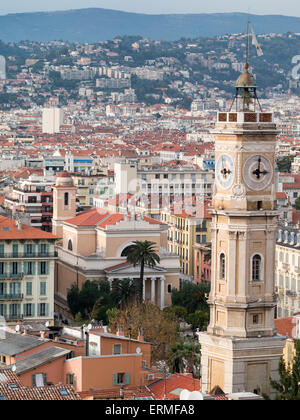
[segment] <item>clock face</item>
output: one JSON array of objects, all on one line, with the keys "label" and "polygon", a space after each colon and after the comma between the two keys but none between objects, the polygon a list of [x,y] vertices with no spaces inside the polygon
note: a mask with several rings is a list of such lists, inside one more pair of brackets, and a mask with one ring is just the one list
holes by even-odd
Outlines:
[{"label": "clock face", "polygon": [[220,155],[218,162],[217,160],[216,171],[216,175],[218,182],[221,186],[222,188],[226,189],[230,188],[233,183],[234,179],[235,169],[234,164],[232,158],[228,155]]},{"label": "clock face", "polygon": [[244,176],[244,180],[246,184],[250,189],[259,191],[267,188],[271,182],[273,178],[273,169],[271,164],[269,160],[263,156],[256,155],[258,156],[253,156],[247,160],[244,166],[243,174]]}]

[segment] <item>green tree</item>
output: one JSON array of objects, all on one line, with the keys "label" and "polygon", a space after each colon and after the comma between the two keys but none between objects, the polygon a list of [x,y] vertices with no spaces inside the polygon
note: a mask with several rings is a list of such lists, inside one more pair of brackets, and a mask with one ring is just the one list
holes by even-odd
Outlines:
[{"label": "green tree", "polygon": [[155,249],[156,243],[148,241],[140,242],[142,241],[135,241],[131,248],[130,252],[127,257],[127,261],[131,263],[135,266],[140,266],[139,302],[142,304],[143,302],[143,290],[144,272],[145,266],[154,267],[160,263],[160,258],[157,254]]},{"label": "green tree", "polygon": [[279,365],[279,381],[270,380],[271,387],[276,391],[276,400],[300,400],[300,340],[296,340],[295,347],[296,353],[292,363],[287,365],[283,357],[281,359]]},{"label": "green tree", "polygon": [[187,369],[195,377],[199,371],[200,359],[200,345],[196,343],[192,342],[188,342],[186,343],[176,343],[176,345],[171,347],[169,355],[168,364],[172,373],[184,373]]},{"label": "green tree", "polygon": [[198,310],[193,313],[194,314],[189,314],[186,319],[187,323],[191,325],[194,331],[197,327],[198,328],[202,331],[206,329],[208,325],[209,321],[209,312],[206,310]]},{"label": "green tree", "polygon": [[209,309],[206,296],[207,296],[210,290],[209,285],[201,284],[196,285],[196,284],[186,281],[182,283],[180,290],[173,290],[172,295],[172,304],[176,306],[182,306],[186,308],[188,313],[189,314],[193,313],[197,310],[204,310],[208,311]]},{"label": "green tree", "polygon": [[295,201],[295,208],[298,210],[300,210],[300,197],[298,197]]},{"label": "green tree", "polygon": [[114,306],[118,307],[119,308],[124,308],[133,303],[136,297],[136,292],[138,289],[138,285],[136,281],[131,279],[124,279],[120,280],[117,280],[113,282],[112,287],[112,299]]}]

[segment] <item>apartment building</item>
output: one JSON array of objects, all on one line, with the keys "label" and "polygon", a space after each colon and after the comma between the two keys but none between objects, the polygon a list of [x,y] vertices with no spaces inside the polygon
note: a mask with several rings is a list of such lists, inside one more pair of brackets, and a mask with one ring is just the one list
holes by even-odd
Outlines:
[{"label": "apartment building", "polygon": [[298,229],[294,229],[287,227],[283,227],[278,230],[277,238],[276,251],[275,278],[275,283],[278,296],[277,314],[278,318],[287,317],[291,316],[295,313],[300,311],[300,234]]},{"label": "apartment building", "polygon": [[54,317],[54,268],[56,259],[55,244],[59,238],[47,232],[25,225],[2,216],[0,216],[0,316],[4,317],[8,323],[14,323],[18,320],[24,319],[30,321],[53,321]]},{"label": "apartment building", "polygon": [[11,192],[6,196],[4,204],[6,208],[10,210],[12,215],[19,214],[22,220],[26,220],[26,223],[33,227],[35,227],[48,232],[52,231],[53,199],[52,187],[54,183],[54,178],[50,177],[43,177],[32,175],[27,179],[21,180],[13,187]]},{"label": "apartment building", "polygon": [[[177,254],[180,258],[181,271],[185,276],[189,276],[185,279],[193,280],[197,276],[199,277],[195,256],[195,245],[199,244],[205,246],[210,243],[211,239],[210,227],[211,221],[211,215],[209,214],[210,204],[207,200],[202,202],[203,207],[198,205],[198,215],[194,215],[184,210],[176,213],[176,208],[170,211],[162,211],[160,217],[161,221],[169,225],[168,236],[168,251]],[[186,278],[183,275],[182,278]]]},{"label": "apartment building", "polygon": [[198,166],[190,163],[176,161],[172,161],[157,165],[139,167],[136,163],[119,163],[115,165],[115,188],[116,194],[136,194],[136,211],[140,213],[146,213],[155,218],[159,219],[161,213],[165,208],[169,209],[177,203],[181,203],[183,208],[186,203],[190,204],[197,196],[200,200],[201,197],[211,198],[213,189],[214,175],[212,171],[204,170],[200,170]]}]

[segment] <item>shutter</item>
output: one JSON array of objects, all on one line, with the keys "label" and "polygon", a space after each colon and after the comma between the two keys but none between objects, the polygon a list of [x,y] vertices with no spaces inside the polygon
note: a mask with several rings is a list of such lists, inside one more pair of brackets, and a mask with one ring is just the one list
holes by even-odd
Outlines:
[{"label": "shutter", "polygon": [[35,388],[36,384],[36,376],[34,373],[32,376],[32,386],[34,386]]},{"label": "shutter", "polygon": [[113,385],[116,386],[118,385],[118,374],[113,374]]},{"label": "shutter", "polygon": [[27,315],[26,304],[23,304],[23,313],[26,318]]},{"label": "shutter", "polygon": [[31,305],[32,309],[32,317],[35,317],[35,304],[33,304]]},{"label": "shutter", "polygon": [[9,315],[11,318],[13,311],[13,304],[9,304]]},{"label": "shutter", "polygon": [[5,303],[3,306],[3,315],[5,319],[7,316],[7,306]]},{"label": "shutter", "polygon": [[4,256],[4,244],[0,244],[0,256]]},{"label": "shutter", "polygon": [[73,385],[74,389],[76,389],[77,381],[77,379],[75,375],[73,375]]},{"label": "shutter", "polygon": [[47,260],[46,265],[46,275],[49,275],[49,263]]},{"label": "shutter", "polygon": [[6,283],[2,284],[4,285],[4,295],[8,294],[7,293],[7,284]]},{"label": "shutter", "polygon": [[20,317],[21,315],[21,304],[17,304],[17,316]]},{"label": "shutter", "polygon": [[42,250],[41,245],[40,243],[38,246],[38,255],[40,255]]},{"label": "shutter", "polygon": [[10,275],[12,275],[13,271],[13,262],[11,262],[10,265]]},{"label": "shutter", "polygon": [[125,373],[125,384],[128,385],[130,384],[130,374],[129,373]]},{"label": "shutter", "polygon": [[35,271],[36,263],[34,262],[32,262],[32,275],[35,275]]},{"label": "shutter", "polygon": [[39,262],[38,265],[38,275],[41,275],[41,262]]},{"label": "shutter", "polygon": [[47,374],[45,373],[43,373],[44,386],[48,385],[47,384]]},{"label": "shutter", "polygon": [[46,255],[49,256],[49,244],[46,244]]},{"label": "shutter", "polygon": [[48,302],[45,306],[45,316],[48,317],[49,315],[49,306]]},{"label": "shutter", "polygon": [[19,275],[22,271],[21,266],[21,262],[18,262],[17,265],[17,272]]},{"label": "shutter", "polygon": [[40,304],[37,304],[37,316],[40,317]]},{"label": "shutter", "polygon": [[35,257],[36,249],[36,245],[32,245],[32,253]]},{"label": "shutter", "polygon": [[6,278],[7,274],[7,264],[5,261],[4,266],[4,275]]},{"label": "shutter", "polygon": [[28,275],[28,269],[29,263],[28,262],[24,262],[24,274],[27,275]]}]

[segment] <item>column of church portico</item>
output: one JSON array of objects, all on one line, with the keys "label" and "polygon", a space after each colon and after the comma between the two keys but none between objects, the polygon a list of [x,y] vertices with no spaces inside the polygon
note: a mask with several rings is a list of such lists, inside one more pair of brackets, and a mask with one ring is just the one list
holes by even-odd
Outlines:
[{"label": "column of church portico", "polygon": [[151,280],[151,301],[154,305],[156,301],[155,298],[156,298],[155,293],[155,284],[156,278],[152,277]]},{"label": "column of church portico", "polygon": [[165,279],[163,276],[160,280],[160,291],[161,305],[160,303],[161,310],[164,309],[165,303]]}]

